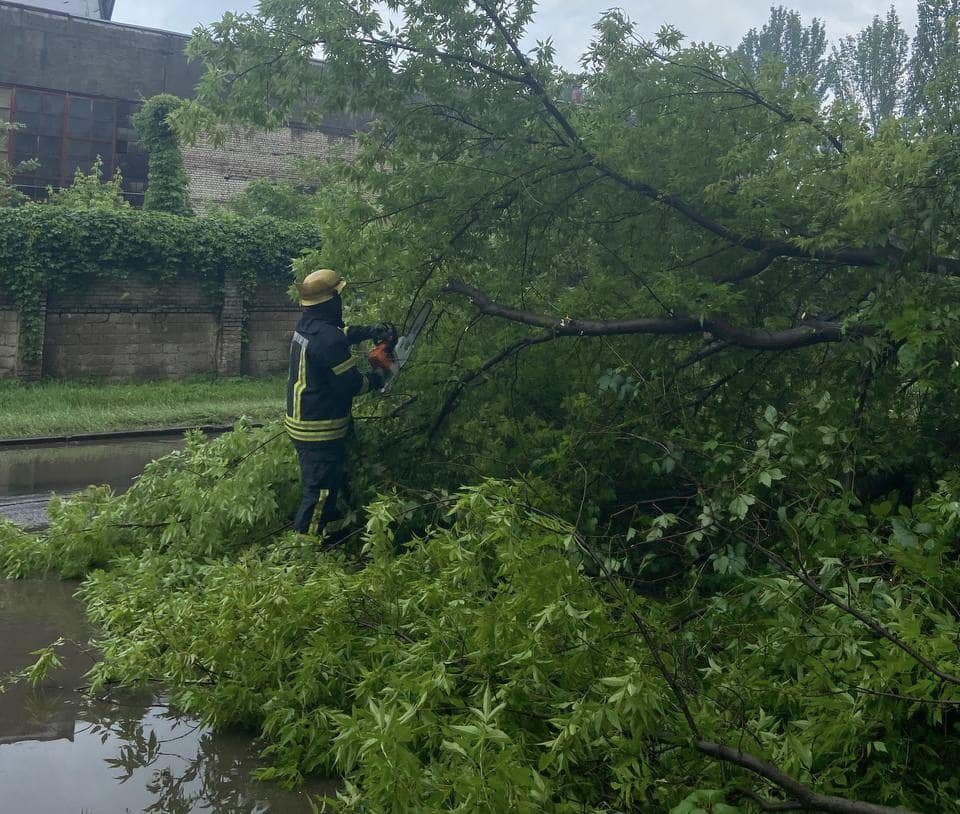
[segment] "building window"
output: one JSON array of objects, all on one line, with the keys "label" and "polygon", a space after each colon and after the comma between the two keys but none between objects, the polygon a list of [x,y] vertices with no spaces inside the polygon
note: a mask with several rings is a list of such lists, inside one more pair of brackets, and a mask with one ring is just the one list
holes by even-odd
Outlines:
[{"label": "building window", "polygon": [[[12,90],[8,88],[0,87],[0,122],[10,123],[10,113]],[[0,131],[0,160],[7,158],[9,161],[9,151],[10,141],[8,133],[4,131]]]},{"label": "building window", "polygon": [[134,204],[141,204],[147,180],[147,158],[138,149],[130,118],[138,106],[133,102],[14,87],[0,87],[0,120],[16,122],[22,126],[4,137],[0,134],[0,155],[6,153],[7,160],[13,164],[32,159],[39,161],[39,166],[15,178],[14,183],[24,193],[35,198],[44,198],[48,187],[61,188],[70,184],[77,170],[90,171],[99,155],[104,179],[110,178],[118,166],[123,174],[125,196]]}]

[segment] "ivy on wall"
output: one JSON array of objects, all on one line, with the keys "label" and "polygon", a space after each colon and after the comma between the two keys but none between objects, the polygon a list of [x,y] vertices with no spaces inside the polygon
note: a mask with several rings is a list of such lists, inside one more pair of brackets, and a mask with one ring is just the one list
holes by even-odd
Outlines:
[{"label": "ivy on wall", "polygon": [[228,215],[206,218],[185,217],[166,213],[133,210],[103,211],[70,211],[53,207],[31,206],[19,208],[0,208],[0,289],[12,299],[20,316],[24,361],[39,358],[42,316],[37,306],[44,293],[80,291],[95,281],[114,280],[121,289],[124,280],[132,275],[141,275],[165,284],[181,278],[197,279],[214,302],[222,298],[224,281],[229,275],[246,301],[250,300],[259,279],[289,282],[291,261],[302,251],[320,246],[320,234],[310,226],[265,218],[245,219]]},{"label": "ivy on wall", "polygon": [[189,180],[185,171],[177,134],[169,122],[169,116],[183,104],[183,100],[170,94],[159,94],[146,101],[143,106],[132,118],[140,144],[146,148],[149,154],[148,184],[144,202],[144,210],[159,211],[182,215],[193,215],[189,194]]}]

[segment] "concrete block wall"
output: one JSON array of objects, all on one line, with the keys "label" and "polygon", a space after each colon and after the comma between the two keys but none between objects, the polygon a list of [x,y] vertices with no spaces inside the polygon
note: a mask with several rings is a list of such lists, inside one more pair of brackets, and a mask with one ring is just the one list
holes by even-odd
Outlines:
[{"label": "concrete block wall", "polygon": [[268,311],[264,310],[256,310],[249,313],[247,324],[248,339],[243,348],[242,366],[245,373],[254,376],[261,376],[286,370],[289,362],[289,350],[294,327],[299,316],[299,310]]},{"label": "concrete block wall", "polygon": [[44,344],[43,375],[55,378],[68,378],[87,375],[102,376],[113,379],[132,378],[153,379],[172,378],[215,371],[218,334],[217,320],[214,314],[163,312],[158,313],[126,312],[117,310],[110,313],[48,313]]},{"label": "concrete block wall", "polygon": [[186,278],[165,285],[139,276],[128,280],[97,282],[74,294],[50,294],[39,306],[43,321],[42,356],[27,363],[22,357],[25,340],[20,330],[20,320],[11,303],[0,300],[0,377],[37,378],[41,375],[54,378],[93,376],[114,379],[176,378],[203,373],[262,375],[286,369],[291,334],[300,310],[286,295],[286,283],[262,283],[251,301],[245,304],[235,284],[229,279],[217,297],[211,297],[196,280]]},{"label": "concrete block wall", "polygon": [[17,312],[10,306],[0,302],[0,378],[15,375],[17,371],[19,340],[19,318]]},{"label": "concrete block wall", "polygon": [[215,370],[218,328],[215,312],[217,305],[205,294],[197,281],[185,280],[165,285],[146,278],[135,278],[123,281],[100,281],[79,292],[52,294],[48,297],[42,375],[58,378],[93,375],[115,378],[170,378]]},{"label": "concrete block wall", "polygon": [[246,340],[243,346],[242,368],[247,375],[261,376],[286,370],[289,362],[289,349],[293,331],[300,314],[300,307],[291,300],[282,286],[261,284],[255,291],[246,313]]}]

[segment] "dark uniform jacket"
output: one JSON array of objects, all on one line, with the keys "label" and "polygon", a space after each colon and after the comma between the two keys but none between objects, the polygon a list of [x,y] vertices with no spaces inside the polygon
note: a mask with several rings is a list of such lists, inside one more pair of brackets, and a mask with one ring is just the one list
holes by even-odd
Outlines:
[{"label": "dark uniform jacket", "polygon": [[364,374],[357,370],[357,360],[351,355],[349,346],[371,338],[375,328],[367,327],[345,328],[343,324],[341,298],[335,297],[328,302],[305,308],[295,329],[291,346],[285,425],[290,437],[296,441],[340,446],[350,429],[352,398],[382,384],[376,373]]}]

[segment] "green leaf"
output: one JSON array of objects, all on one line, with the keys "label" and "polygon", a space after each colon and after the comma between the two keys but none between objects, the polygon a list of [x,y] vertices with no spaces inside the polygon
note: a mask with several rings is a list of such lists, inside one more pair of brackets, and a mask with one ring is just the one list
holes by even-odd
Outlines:
[{"label": "green leaf", "polygon": [[728,508],[731,516],[737,519],[742,519],[746,517],[750,507],[756,503],[756,497],[751,494],[739,494],[731,502]]},{"label": "green leaf", "polygon": [[915,548],[918,544],[918,538],[909,528],[901,518],[892,518],[891,523],[894,538],[899,545],[905,549],[910,549]]}]

